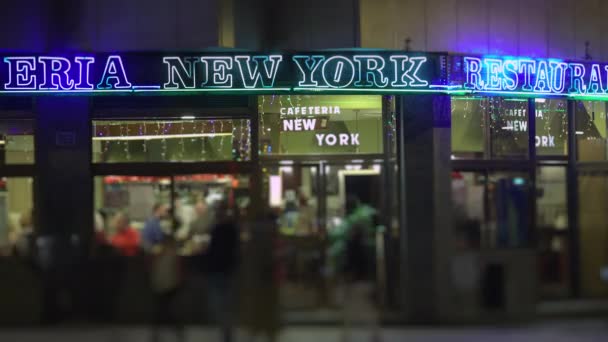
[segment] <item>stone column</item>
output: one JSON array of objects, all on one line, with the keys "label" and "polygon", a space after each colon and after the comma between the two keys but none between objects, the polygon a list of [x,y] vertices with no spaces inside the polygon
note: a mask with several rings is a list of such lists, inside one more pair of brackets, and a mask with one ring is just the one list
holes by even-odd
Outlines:
[{"label": "stone column", "polygon": [[400,97],[397,110],[398,115],[399,141],[398,146],[400,191],[401,231],[401,267],[403,306],[407,320],[412,322],[423,323],[435,322],[445,320],[448,314],[450,284],[449,273],[449,260],[452,241],[451,198],[451,175],[450,97],[445,95],[406,95]]}]

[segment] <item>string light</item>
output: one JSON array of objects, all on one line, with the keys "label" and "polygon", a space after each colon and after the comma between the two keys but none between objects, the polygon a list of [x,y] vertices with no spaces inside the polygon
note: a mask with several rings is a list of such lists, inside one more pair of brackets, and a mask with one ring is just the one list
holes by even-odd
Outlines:
[{"label": "string light", "polygon": [[[104,160],[107,156],[107,154],[109,150],[110,142],[108,141],[109,142],[104,142],[102,145],[102,153],[104,156]],[[104,127],[106,134],[106,136],[110,136],[109,125],[105,124]]]},{"label": "string light", "polygon": [[[164,161],[166,158],[167,147],[167,143],[165,138],[164,137],[161,141],[161,159]],[[164,136],[166,132],[166,123],[164,122],[162,122],[161,136],[162,135]],[[160,123],[159,126],[160,128]]]},{"label": "string light", "polygon": [[240,123],[240,129],[239,148],[239,155],[241,158],[245,158],[242,156],[244,156],[246,152],[245,149],[246,143],[244,140],[245,131],[244,130],[244,124],[245,120],[241,118]]},{"label": "string light", "polygon": [[[147,143],[145,139],[144,139],[142,143],[143,151],[145,155],[147,152]],[[144,124],[143,127],[143,135],[147,135],[147,124]]]},{"label": "string light", "polygon": [[[180,142],[179,143],[181,148],[180,149],[180,154],[179,159],[182,160],[183,160],[185,152],[184,137],[180,138]],[[184,123],[185,122],[181,121],[180,126],[180,134],[183,135],[184,133]]]},{"label": "string light", "polygon": [[[224,139],[224,135],[221,135],[220,140],[219,155],[221,156],[223,151]],[[223,133],[223,130],[224,120],[219,120],[220,124],[220,133]]]},{"label": "string light", "polygon": [[[204,162],[206,154],[205,147],[205,137],[202,137],[201,140],[201,158]],[[202,125],[201,123],[202,128],[202,132],[205,133],[205,122],[207,121],[202,121]]]},{"label": "string light", "polygon": [[[262,131],[262,136],[266,136],[266,131],[264,121],[265,112],[264,111],[265,99],[265,95],[261,95],[261,102],[258,106],[258,110],[259,114],[261,131]],[[274,101],[275,95],[272,95],[271,106]]]},{"label": "string light", "polygon": [[[130,162],[131,158],[129,147],[129,141],[124,140],[125,152],[125,156],[128,162],[129,160]],[[129,125],[128,123],[124,126],[126,126],[125,132],[126,130],[126,136],[129,136],[130,134],[129,129]],[[121,127],[121,133],[122,131],[122,125]],[[122,134],[121,135],[122,137]]]}]

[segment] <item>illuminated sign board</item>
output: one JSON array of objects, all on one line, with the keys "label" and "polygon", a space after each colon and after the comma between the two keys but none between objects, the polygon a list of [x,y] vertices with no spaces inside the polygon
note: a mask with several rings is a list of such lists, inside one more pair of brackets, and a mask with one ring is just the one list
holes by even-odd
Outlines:
[{"label": "illuminated sign board", "polygon": [[124,93],[133,92],[257,92],[337,90],[342,91],[419,91],[430,90],[445,84],[445,80],[441,79],[441,68],[438,60],[444,57],[438,55],[366,50],[362,52],[355,50],[297,54],[219,53],[154,54],[148,53],[104,54],[69,56],[27,55],[3,56],[0,68],[0,92],[4,94],[11,93],[86,93],[90,94],[114,92]]},{"label": "illuminated sign board", "polygon": [[461,73],[457,76],[453,76],[450,83],[462,85],[462,89],[474,92],[551,95],[592,96],[602,94],[608,94],[608,65],[597,63],[568,62],[560,60],[505,57],[487,57],[453,56],[452,63]]},{"label": "illuminated sign board", "polygon": [[585,62],[571,62],[553,59],[483,56],[467,56],[380,50],[352,49],[297,53],[268,53],[227,51],[168,54],[147,52],[133,53],[63,55],[3,55],[0,64],[0,94],[58,94],[81,93],[88,95],[111,93],[185,94],[206,92],[223,93],[235,92],[265,94],[286,92],[373,93],[442,93],[446,94],[491,93],[518,95],[555,95],[608,97],[608,64]]}]

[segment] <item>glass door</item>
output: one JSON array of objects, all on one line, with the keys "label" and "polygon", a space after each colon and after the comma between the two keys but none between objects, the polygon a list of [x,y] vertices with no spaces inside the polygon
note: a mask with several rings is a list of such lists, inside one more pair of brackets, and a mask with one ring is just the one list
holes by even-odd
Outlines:
[{"label": "glass door", "polygon": [[323,278],[325,254],[325,231],[320,219],[322,215],[320,206],[322,189],[319,169],[318,165],[309,163],[285,162],[278,164],[268,165],[263,168],[265,189],[264,196],[268,206],[272,208],[278,215],[278,223],[281,240],[284,246],[283,251],[285,272],[280,291],[282,308],[290,312],[303,310],[308,311],[319,308],[324,301]]},{"label": "glass door", "polygon": [[[385,191],[379,191],[384,187],[382,165],[373,161],[356,160],[346,163],[338,163],[324,164],[323,186],[324,190],[323,202],[325,209],[325,220],[328,239],[327,274],[328,302],[331,307],[375,312],[387,296],[386,254],[388,241],[385,233],[387,224],[382,217],[391,216],[380,214],[389,212],[386,208]],[[352,293],[353,286],[366,289],[358,293]],[[357,309],[348,306],[357,301]]]}]

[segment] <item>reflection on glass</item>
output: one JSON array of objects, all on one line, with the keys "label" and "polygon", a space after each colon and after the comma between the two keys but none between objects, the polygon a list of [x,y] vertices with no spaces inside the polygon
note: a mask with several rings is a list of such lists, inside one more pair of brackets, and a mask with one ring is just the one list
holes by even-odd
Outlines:
[{"label": "reflection on glass", "polygon": [[0,120],[0,164],[34,164],[34,133],[33,120]]},{"label": "reflection on glass", "polygon": [[580,280],[582,295],[586,297],[591,297],[608,296],[608,288],[600,277],[600,272],[602,268],[606,266],[606,261],[608,246],[608,212],[606,209],[608,206],[608,173],[583,173],[578,177],[579,191],[579,227],[580,233],[579,237],[580,241]]},{"label": "reflection on glass", "polygon": [[567,120],[567,101],[563,99],[545,99],[539,98],[535,100],[535,121],[536,129],[535,144],[538,155],[567,155],[567,150],[568,125]]},{"label": "reflection on glass", "polygon": [[258,101],[260,150],[262,155],[308,155],[331,154],[370,154],[383,152],[382,96],[368,95],[348,96],[342,95],[270,95],[259,97]]},{"label": "reflection on glass", "polygon": [[537,183],[537,225],[538,233],[541,292],[543,297],[564,297],[568,295],[569,277],[569,267],[568,263],[569,251],[567,231],[568,223],[566,188],[566,168],[558,166],[542,166],[538,168]]},{"label": "reflection on glass", "polygon": [[452,196],[454,208],[454,222],[460,246],[465,249],[525,247],[530,243],[529,230],[529,209],[528,180],[526,174],[510,173],[496,173],[454,172],[452,176]]},{"label": "reflection on glass", "polygon": [[607,156],[606,139],[606,130],[607,126],[606,113],[606,103],[599,101],[576,101],[575,118],[575,123],[578,151],[578,159],[582,161],[595,161],[606,160]]},{"label": "reflection on glass", "polygon": [[454,158],[475,159],[518,158],[526,158],[528,154],[528,101],[523,99],[496,97],[452,97],[451,132],[452,154]]},{"label": "reflection on glass", "polygon": [[528,154],[528,103],[527,99],[513,99],[498,97],[489,97],[486,109],[489,115],[490,131],[490,145],[491,157],[506,158],[525,158]]},{"label": "reflection on glass", "polygon": [[451,118],[451,137],[452,153],[456,158],[475,159],[480,159],[484,158],[484,148],[485,115],[487,104],[487,99],[482,97],[452,97],[451,103],[452,107]]},{"label": "reflection on glass", "polygon": [[31,256],[32,249],[31,242],[31,237],[34,232],[33,211],[33,179],[22,177],[9,177],[7,178],[0,178],[0,256],[15,255],[26,257]]},{"label": "reflection on glass", "polygon": [[245,161],[250,159],[250,121],[245,119],[203,120],[186,118],[182,120],[111,121],[103,120],[93,121],[93,158],[94,162],[110,163],[115,162],[183,162],[206,161]]}]

